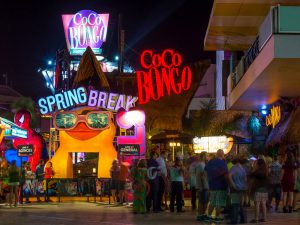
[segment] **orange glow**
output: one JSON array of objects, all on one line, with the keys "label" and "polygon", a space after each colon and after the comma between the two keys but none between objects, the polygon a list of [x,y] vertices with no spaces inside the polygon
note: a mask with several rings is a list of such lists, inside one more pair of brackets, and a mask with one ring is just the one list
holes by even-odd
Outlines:
[{"label": "orange glow", "polygon": [[279,122],[281,118],[281,111],[280,106],[273,106],[271,110],[271,113],[270,114],[266,116],[266,126],[271,126],[272,124],[272,128],[276,128],[275,127]]},{"label": "orange glow", "polygon": [[115,136],[116,130],[114,123],[110,119],[108,128],[101,131],[90,130],[84,123],[79,123],[74,129],[66,131],[59,131],[60,145],[55,154],[53,158],[51,159],[55,173],[55,178],[73,178],[72,152],[90,152],[99,153],[98,168],[98,172],[97,177],[106,178],[110,178],[110,168],[113,161],[117,156],[117,152],[113,145],[113,141]]},{"label": "orange glow", "polygon": [[75,128],[69,131],[66,131],[67,134],[74,138],[78,140],[87,140],[94,137],[98,135],[101,131],[93,130],[89,129],[86,125],[85,123],[80,122]]}]

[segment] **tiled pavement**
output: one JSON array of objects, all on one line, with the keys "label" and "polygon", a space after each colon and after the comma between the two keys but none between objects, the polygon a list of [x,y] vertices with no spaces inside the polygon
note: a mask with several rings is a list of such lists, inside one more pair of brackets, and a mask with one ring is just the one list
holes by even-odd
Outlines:
[{"label": "tiled pavement", "polygon": [[[137,215],[132,214],[130,207],[122,206],[115,206],[103,205],[95,203],[79,202],[74,202],[72,203],[55,203],[27,204],[20,206],[17,208],[11,208],[1,205],[0,208],[0,225],[55,225],[74,225],[76,224],[91,225],[101,224],[106,225],[173,225],[183,225],[202,224],[199,222],[195,221],[195,213],[188,210],[184,213],[179,214],[177,213],[164,212],[155,214]],[[268,221],[260,224],[289,225],[300,225],[300,212],[290,213],[292,214],[276,213],[271,210],[268,214]],[[247,208],[248,220],[253,219],[253,208]],[[221,223],[225,224],[226,222]]]}]

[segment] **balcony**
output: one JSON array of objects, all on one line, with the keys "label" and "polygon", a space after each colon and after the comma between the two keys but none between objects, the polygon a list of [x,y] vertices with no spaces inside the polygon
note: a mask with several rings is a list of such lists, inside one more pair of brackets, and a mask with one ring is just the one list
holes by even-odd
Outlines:
[{"label": "balcony", "polygon": [[271,9],[269,13],[265,18],[259,29],[259,34],[252,45],[242,58],[236,67],[233,73],[230,74],[227,80],[227,108],[238,110],[256,110],[262,105],[272,104],[278,100],[280,96],[293,97],[300,97],[300,7],[294,6],[279,6]]}]

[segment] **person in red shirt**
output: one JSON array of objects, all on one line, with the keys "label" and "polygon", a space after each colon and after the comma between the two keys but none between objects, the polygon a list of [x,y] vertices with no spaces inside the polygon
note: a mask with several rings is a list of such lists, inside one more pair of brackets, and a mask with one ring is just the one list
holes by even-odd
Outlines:
[{"label": "person in red shirt", "polygon": [[45,178],[44,176],[45,179],[49,179],[53,177],[54,176],[54,172],[52,164],[52,162],[48,162],[46,167],[44,168],[44,172],[45,176],[44,174]]},{"label": "person in red shirt", "polygon": [[125,195],[125,189],[126,179],[128,178],[129,174],[129,164],[126,162],[122,160],[120,164],[120,170],[118,178],[118,188],[119,194],[120,204],[123,204],[124,199]]}]

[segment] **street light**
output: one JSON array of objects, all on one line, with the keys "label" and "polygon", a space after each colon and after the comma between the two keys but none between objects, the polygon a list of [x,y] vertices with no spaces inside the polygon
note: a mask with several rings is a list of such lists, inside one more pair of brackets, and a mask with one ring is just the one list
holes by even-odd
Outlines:
[{"label": "street light", "polygon": [[173,152],[172,156],[173,154],[173,161],[175,161],[175,148],[176,146],[180,147],[181,145],[178,141],[177,143],[175,142],[170,142],[169,145],[171,148],[172,146]]}]

